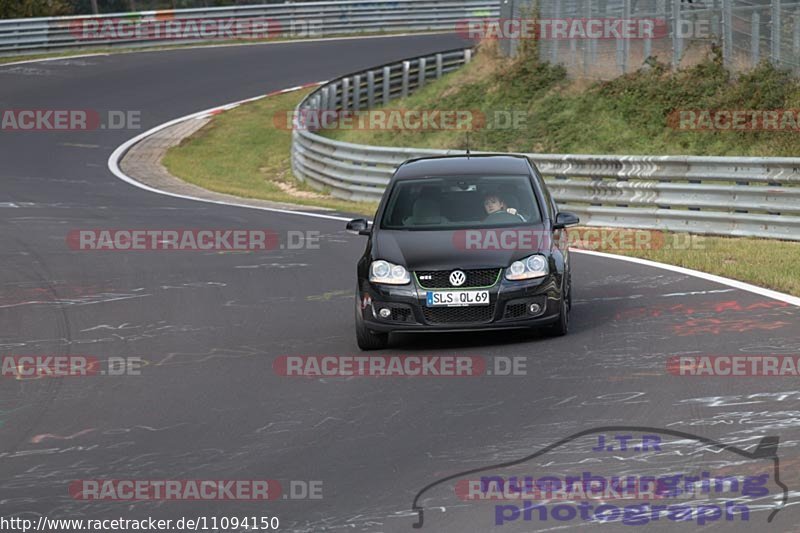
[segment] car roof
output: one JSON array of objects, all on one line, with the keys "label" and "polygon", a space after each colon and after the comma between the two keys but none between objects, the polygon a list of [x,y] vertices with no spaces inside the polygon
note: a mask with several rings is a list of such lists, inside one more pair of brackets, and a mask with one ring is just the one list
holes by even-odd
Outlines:
[{"label": "car roof", "polygon": [[530,173],[528,160],[525,156],[509,155],[463,155],[430,157],[408,160],[398,169],[394,177],[395,180],[400,180],[432,176],[454,176],[528,175]]}]

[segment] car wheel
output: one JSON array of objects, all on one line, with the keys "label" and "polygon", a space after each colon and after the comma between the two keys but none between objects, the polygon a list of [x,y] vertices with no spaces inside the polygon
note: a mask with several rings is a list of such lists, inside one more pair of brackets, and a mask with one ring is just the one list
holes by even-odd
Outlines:
[{"label": "car wheel", "polygon": [[355,304],[355,326],[357,343],[359,348],[364,351],[378,350],[387,348],[389,333],[377,333],[369,330],[364,322],[360,308],[360,303],[358,295],[358,291],[356,291]]},{"label": "car wheel", "polygon": [[569,329],[569,318],[571,307],[571,284],[567,282],[567,289],[566,293],[562,293],[562,296],[560,300],[560,309],[558,319],[550,328],[549,333],[553,336],[563,336],[567,334]]}]

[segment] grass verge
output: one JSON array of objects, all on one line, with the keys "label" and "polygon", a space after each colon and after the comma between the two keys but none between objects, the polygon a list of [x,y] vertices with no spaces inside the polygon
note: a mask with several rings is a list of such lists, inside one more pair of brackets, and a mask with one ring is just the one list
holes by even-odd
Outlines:
[{"label": "grass verge", "polygon": [[209,190],[243,197],[329,208],[344,212],[364,214],[370,216],[375,212],[377,204],[340,200],[306,186],[295,179],[290,170],[291,131],[274,126],[273,116],[292,111],[309,90],[304,90],[265,98],[216,115],[207,125],[176,147],[169,150],[163,160],[164,166],[176,177]]},{"label": "grass verge", "polygon": [[[602,230],[609,243],[617,243],[611,247],[604,247],[599,239],[581,241],[580,235],[585,237],[598,232],[598,228],[581,227],[571,230],[570,243],[577,247],[620,255],[632,256],[718,275],[800,297],[800,243],[756,238],[707,236],[682,233],[641,230],[630,230],[607,228]],[[635,245],[625,246],[625,236],[631,241],[636,232],[646,233],[649,237],[645,242],[657,243],[657,246],[643,246],[638,249]]]},{"label": "grass verge", "polygon": [[[795,156],[800,152],[800,127],[787,122],[785,131],[704,131],[681,129],[673,113],[677,110],[800,110],[800,81],[788,71],[778,70],[768,63],[735,77],[722,66],[721,58],[711,55],[697,65],[674,72],[666,65],[653,61],[639,71],[609,81],[593,82],[569,79],[563,67],[539,62],[528,54],[512,60],[500,56],[494,43],[483,44],[470,65],[428,85],[408,98],[391,102],[387,108],[394,110],[466,110],[479,112],[486,117],[486,126],[469,133],[472,150],[521,152],[642,155]],[[466,132],[453,129],[422,131],[411,129],[375,130],[336,129],[324,132],[327,136],[344,141],[366,144],[451,149],[466,148]],[[516,125],[505,127],[499,119],[512,113],[520,119]]]},{"label": "grass verge", "polygon": [[625,255],[630,255],[723,276],[800,297],[800,242],[790,242],[764,239],[746,238],[703,237],[704,248],[699,250],[653,250],[624,252]]}]

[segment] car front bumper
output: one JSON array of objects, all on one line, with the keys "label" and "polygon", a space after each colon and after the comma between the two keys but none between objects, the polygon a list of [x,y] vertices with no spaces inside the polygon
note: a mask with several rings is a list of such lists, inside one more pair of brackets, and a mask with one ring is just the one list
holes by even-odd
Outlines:
[{"label": "car front bumper", "polygon": [[[425,332],[472,331],[528,328],[550,324],[558,320],[562,299],[560,277],[551,274],[542,278],[523,281],[510,281],[502,279],[489,289],[476,289],[466,288],[462,290],[488,290],[490,300],[488,306],[450,307],[427,307],[427,291],[444,289],[424,289],[415,280],[405,286],[376,285],[366,280],[359,281],[359,308],[366,327],[377,332]],[[390,317],[382,318],[378,312],[385,307],[391,311]],[[538,304],[539,312],[531,312],[530,305]]]}]

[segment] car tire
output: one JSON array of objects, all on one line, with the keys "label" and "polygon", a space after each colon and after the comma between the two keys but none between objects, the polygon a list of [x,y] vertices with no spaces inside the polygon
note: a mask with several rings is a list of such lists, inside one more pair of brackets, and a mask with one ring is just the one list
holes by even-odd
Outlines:
[{"label": "car tire", "polygon": [[560,307],[558,319],[554,324],[550,326],[549,333],[551,336],[558,337],[567,335],[569,328],[569,320],[571,308],[571,283],[566,280],[567,288],[566,292],[562,292],[562,296],[560,300]]},{"label": "car tire", "polygon": [[364,322],[360,308],[360,303],[358,295],[358,291],[356,291],[355,304],[355,325],[357,345],[363,351],[368,351],[384,349],[388,346],[389,333],[377,333],[369,330]]}]

